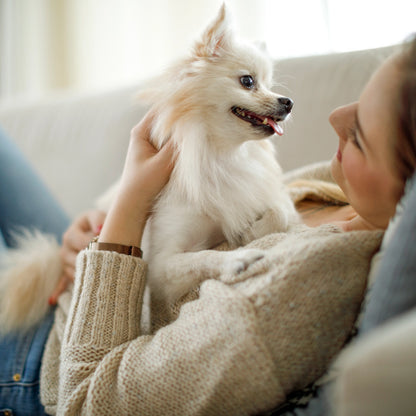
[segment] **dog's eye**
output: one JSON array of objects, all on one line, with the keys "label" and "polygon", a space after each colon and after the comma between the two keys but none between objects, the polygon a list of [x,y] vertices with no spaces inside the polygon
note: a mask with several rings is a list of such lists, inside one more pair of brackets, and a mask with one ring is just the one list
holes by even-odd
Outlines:
[{"label": "dog's eye", "polygon": [[245,75],[240,78],[240,82],[243,87],[248,89],[252,89],[254,87],[255,83],[253,77],[249,75]]}]

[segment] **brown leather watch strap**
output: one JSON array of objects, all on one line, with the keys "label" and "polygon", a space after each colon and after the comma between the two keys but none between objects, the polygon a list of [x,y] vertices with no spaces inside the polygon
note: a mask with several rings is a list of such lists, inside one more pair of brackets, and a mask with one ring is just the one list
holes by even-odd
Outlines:
[{"label": "brown leather watch strap", "polygon": [[134,246],[130,246],[112,243],[100,242],[97,241],[97,238],[94,238],[90,243],[88,247],[89,250],[100,250],[117,252],[117,253],[129,255],[136,257],[142,258],[142,250],[138,247]]}]

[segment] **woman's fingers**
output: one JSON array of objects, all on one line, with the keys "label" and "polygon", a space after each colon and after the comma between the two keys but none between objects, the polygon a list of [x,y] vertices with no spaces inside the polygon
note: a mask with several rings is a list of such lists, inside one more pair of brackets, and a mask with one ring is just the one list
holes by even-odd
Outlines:
[{"label": "woman's fingers", "polygon": [[87,247],[88,244],[94,236],[98,235],[104,221],[106,215],[103,211],[94,210],[86,213],[77,218],[64,233],[62,246],[60,251],[63,273],[57,285],[49,299],[49,303],[52,305],[56,304],[58,298],[66,289],[69,283],[73,282],[75,277],[75,268],[76,258],[79,252]]},{"label": "woman's fingers", "polygon": [[153,110],[149,110],[146,114],[142,120],[135,126],[133,128],[131,131],[131,137],[141,137],[148,141],[149,141],[151,134],[151,132],[152,124],[156,114]]},{"label": "woman's fingers", "polygon": [[170,139],[166,142],[166,143],[160,150],[156,156],[163,167],[165,165],[169,173],[171,172],[174,166],[176,160],[177,154],[175,151],[175,145],[174,140]]},{"label": "woman's fingers", "polygon": [[55,289],[49,298],[48,302],[50,306],[56,305],[57,301],[59,297],[66,289],[71,280],[66,274],[62,274],[60,279]]},{"label": "woman's fingers", "polygon": [[66,275],[69,280],[69,281],[73,283],[75,279],[75,265],[71,264],[66,264],[63,269],[63,273]]},{"label": "woman's fingers", "polygon": [[76,259],[78,252],[76,251],[66,251],[62,253],[61,254],[61,258],[64,272],[70,277],[71,277],[72,282],[74,279],[74,275]]},{"label": "woman's fingers", "polygon": [[87,213],[75,220],[65,233],[63,237],[63,246],[64,250],[67,250],[79,252],[85,248],[94,236],[98,235],[105,219],[106,213],[96,210]]},{"label": "woman's fingers", "polygon": [[94,211],[89,212],[87,216],[88,224],[88,229],[85,231],[92,233],[94,237],[95,236],[99,234],[103,225],[104,221],[106,217],[106,213],[102,211],[98,210],[94,210]]},{"label": "woman's fingers", "polygon": [[92,231],[84,231],[78,228],[73,227],[73,228],[68,229],[68,231],[64,234],[63,239],[63,246],[64,252],[69,251],[74,251],[79,252],[87,246],[89,241],[93,238],[94,234]]}]

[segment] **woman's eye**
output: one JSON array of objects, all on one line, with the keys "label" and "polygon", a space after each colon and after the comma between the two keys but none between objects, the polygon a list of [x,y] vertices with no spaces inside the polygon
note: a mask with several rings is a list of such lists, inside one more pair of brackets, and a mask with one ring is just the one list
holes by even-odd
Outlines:
[{"label": "woman's eye", "polygon": [[357,147],[361,152],[362,150],[362,148],[357,136],[357,133],[355,129],[351,129],[350,132],[350,136],[351,140],[355,147]]},{"label": "woman's eye", "polygon": [[353,142],[356,147],[360,150],[362,150],[361,146],[357,138],[358,137],[354,137]]},{"label": "woman's eye", "polygon": [[255,85],[253,77],[249,75],[245,75],[240,78],[240,82],[243,87],[248,89],[252,89],[254,86]]}]

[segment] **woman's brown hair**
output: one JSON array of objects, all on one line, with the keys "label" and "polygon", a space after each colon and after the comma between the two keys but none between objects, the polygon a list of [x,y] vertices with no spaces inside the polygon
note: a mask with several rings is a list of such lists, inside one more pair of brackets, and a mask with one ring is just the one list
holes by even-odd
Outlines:
[{"label": "woman's brown hair", "polygon": [[413,175],[416,170],[416,34],[414,34],[408,42],[406,42],[401,63],[401,70],[402,77],[399,94],[398,109],[399,134],[396,141],[395,152],[398,157],[398,172],[401,178],[405,181]]}]

